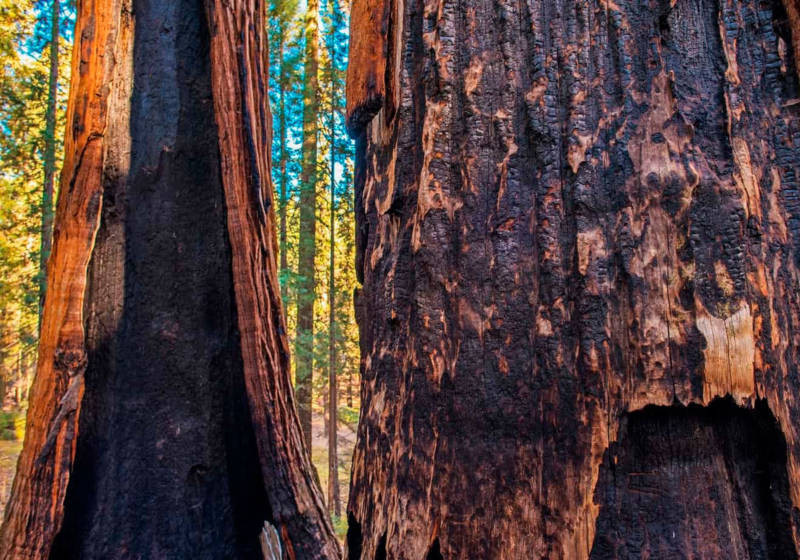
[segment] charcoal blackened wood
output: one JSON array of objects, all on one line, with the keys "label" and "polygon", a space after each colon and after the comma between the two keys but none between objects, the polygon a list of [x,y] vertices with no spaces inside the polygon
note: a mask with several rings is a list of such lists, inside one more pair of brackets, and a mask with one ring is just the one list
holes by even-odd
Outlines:
[{"label": "charcoal blackened wood", "polygon": [[601,506],[591,558],[734,558],[787,559],[796,557],[792,541],[785,441],[774,418],[762,400],[752,411],[736,407],[731,400],[717,400],[707,407],[646,407],[621,418],[617,441],[609,447],[600,469],[595,500]]},{"label": "charcoal blackened wood", "polygon": [[[356,0],[353,10],[348,96],[349,127],[357,139],[356,195],[359,278],[364,280],[357,304],[362,350],[362,409],[350,495],[348,552],[351,558],[577,558],[622,556],[625,522],[604,510],[638,502],[643,519],[659,510],[620,494],[617,504],[605,502],[611,478],[599,475],[612,442],[624,449],[632,441],[620,427],[627,417],[652,405],[667,408],[665,425],[694,426],[681,412],[686,405],[717,406],[719,398],[732,398],[730,416],[765,407],[786,443],[786,486],[773,471],[779,496],[752,501],[754,489],[693,478],[687,486],[698,492],[720,490],[750,501],[755,523],[778,519],[776,545],[766,557],[795,558],[800,535],[799,349],[800,279],[800,120],[795,52],[799,30],[789,3],[721,0],[633,1],[389,0],[385,3]],[[758,547],[731,510],[697,520],[689,510],[676,513],[675,523],[699,523],[711,538],[698,552],[679,547],[678,555],[761,558]],[[723,448],[731,440],[720,436],[706,438],[714,459],[740,457]],[[748,485],[756,469],[745,464],[732,470]],[[763,434],[754,428],[744,443],[754,450]],[[718,539],[726,522],[738,534]],[[665,447],[669,429],[653,436]],[[725,422],[718,418],[710,429],[725,431]]]},{"label": "charcoal blackened wood", "polygon": [[79,1],[65,169],[62,180],[38,372],[32,395],[27,437],[1,538],[1,558],[262,558],[261,534],[269,526],[288,558],[331,559],[340,555],[303,443],[289,379],[288,350],[276,272],[276,244],[268,149],[271,140],[264,3],[259,0],[151,2],[147,0],[101,1]]}]

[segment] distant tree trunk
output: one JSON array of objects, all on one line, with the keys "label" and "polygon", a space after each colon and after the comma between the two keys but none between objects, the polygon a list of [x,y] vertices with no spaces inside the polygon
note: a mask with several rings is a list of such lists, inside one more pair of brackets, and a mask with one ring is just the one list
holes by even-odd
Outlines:
[{"label": "distant tree trunk", "polygon": [[319,109],[318,74],[318,18],[319,0],[308,0],[305,22],[305,54],[304,61],[302,167],[300,180],[299,237],[296,347],[295,354],[295,378],[298,409],[307,447],[311,450],[312,440],[312,414],[314,353],[314,312],[316,281],[315,265],[316,241],[317,144],[318,130],[317,121]]},{"label": "distant tree trunk", "polygon": [[[336,358],[335,279],[335,248],[336,170],[335,159],[336,151],[335,110],[333,93],[331,101],[330,135],[330,221],[328,297],[329,313],[329,372],[329,400],[328,452],[329,456],[328,501],[329,510],[337,516],[341,515],[338,473],[338,394]],[[334,56],[331,55],[331,75],[334,76]]]},{"label": "distant tree trunk", "polygon": [[288,205],[287,172],[287,137],[286,90],[288,79],[284,57],[285,56],[286,30],[284,21],[281,17],[279,33],[278,58],[279,77],[278,81],[279,93],[279,108],[280,176],[279,239],[281,294],[282,301],[285,307],[289,302],[287,280],[286,276],[288,272],[288,253],[287,210]]},{"label": "distant tree trunk", "polygon": [[263,3],[256,0],[184,0],[162,3],[145,0],[83,0],[78,7],[65,154],[39,355],[39,367],[32,390],[24,446],[0,538],[0,559],[82,558],[261,558],[260,534],[277,530],[288,558],[337,559],[338,547],[303,443],[288,370],[288,347],[277,285],[275,225],[269,172],[270,116],[266,97],[267,49]]},{"label": "distant tree trunk", "polygon": [[41,237],[39,271],[39,321],[40,327],[46,289],[46,273],[47,261],[51,253],[54,210],[53,205],[56,165],[56,120],[58,105],[60,16],[60,0],[52,0],[52,6],[51,15],[50,66],[48,86],[48,96],[45,123],[44,168],[44,178],[41,208]]},{"label": "distant tree trunk", "polygon": [[363,367],[362,408],[348,509],[350,558],[436,559],[485,558],[796,558],[800,524],[800,219],[800,94],[790,26],[781,2],[748,0],[566,1],[465,0],[460,3],[356,0],[353,6],[348,91],[348,125],[357,139],[357,269],[364,286],[358,308]]}]

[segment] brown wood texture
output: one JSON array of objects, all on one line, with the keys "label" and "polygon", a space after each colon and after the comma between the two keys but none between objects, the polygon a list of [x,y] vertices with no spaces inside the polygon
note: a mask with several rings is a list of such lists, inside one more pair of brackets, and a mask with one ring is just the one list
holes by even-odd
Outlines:
[{"label": "brown wood texture", "polygon": [[47,268],[48,288],[44,304],[37,373],[31,390],[25,441],[0,537],[0,557],[10,559],[39,559],[47,556],[54,537],[61,527],[64,502],[74,457],[86,360],[83,308],[88,266],[96,236],[102,204],[102,177],[111,88],[116,76],[118,59],[125,59],[131,23],[122,10],[123,1],[82,0],[75,29],[75,40],[62,172],[51,256]]},{"label": "brown wood texture", "polygon": [[82,1],[79,5],[65,169],[58,208],[39,369],[32,396],[28,433],[2,534],[2,558],[261,558],[261,530],[279,536],[286,558],[338,558],[339,552],[300,433],[289,377],[287,344],[276,273],[276,246],[270,177],[267,43],[263,1]]},{"label": "brown wood texture", "polygon": [[[356,2],[353,9],[348,112],[357,141],[356,202],[358,244],[357,271],[364,284],[357,303],[362,352],[362,409],[348,510],[350,558],[615,558],[620,557],[795,558],[800,532],[799,344],[800,298],[800,120],[794,44],[800,31],[780,2],[712,0],[634,1],[392,0],[387,8],[391,26],[368,14],[380,4]],[[383,67],[384,83],[369,88],[359,74]],[[770,546],[756,528],[771,526]],[[660,465],[648,463],[645,442]]]}]

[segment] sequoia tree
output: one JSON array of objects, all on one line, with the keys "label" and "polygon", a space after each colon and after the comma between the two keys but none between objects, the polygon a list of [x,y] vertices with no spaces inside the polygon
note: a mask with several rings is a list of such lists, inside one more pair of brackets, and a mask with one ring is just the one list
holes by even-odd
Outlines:
[{"label": "sequoia tree", "polygon": [[8,559],[74,558],[262,558],[260,538],[273,545],[279,540],[288,558],[337,558],[338,548],[305,450],[290,383],[287,342],[277,279],[275,226],[269,170],[270,116],[267,101],[267,53],[262,0],[152,2],[148,0],[81,0],[78,9],[65,153],[44,308],[38,370],[31,394],[25,442],[0,538],[0,557]]},{"label": "sequoia tree", "polygon": [[359,274],[364,285],[357,302],[362,350],[362,408],[348,511],[349,558],[437,559],[482,558],[797,558],[800,530],[800,95],[796,70],[797,4],[752,0],[355,0],[352,13],[347,125],[357,140],[356,194]]}]

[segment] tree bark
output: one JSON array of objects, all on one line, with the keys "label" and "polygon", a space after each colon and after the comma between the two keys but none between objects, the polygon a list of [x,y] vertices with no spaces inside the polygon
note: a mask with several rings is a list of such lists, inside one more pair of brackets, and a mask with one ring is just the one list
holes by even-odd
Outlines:
[{"label": "tree bark", "polygon": [[357,140],[356,197],[359,278],[364,283],[357,304],[362,353],[362,407],[348,509],[350,558],[620,558],[624,557],[795,558],[800,538],[799,349],[800,273],[800,120],[793,31],[781,2],[715,0],[637,1],[507,0],[356,0],[352,9],[347,125]]},{"label": "tree bark", "polygon": [[316,286],[315,260],[316,256],[316,226],[318,131],[317,121],[319,110],[318,72],[319,42],[318,32],[319,0],[308,0],[305,22],[305,54],[304,63],[302,165],[300,181],[299,234],[297,316],[297,327],[295,351],[295,378],[298,409],[307,447],[312,448],[312,417],[314,350],[314,310]]},{"label": "tree bark", "polygon": [[52,17],[49,62],[48,95],[45,122],[44,168],[44,177],[41,208],[41,236],[39,270],[39,324],[40,328],[46,288],[46,269],[52,246],[52,237],[54,210],[53,206],[56,166],[56,122],[58,102],[59,57],[60,21],[60,0],[52,0],[51,19]]},{"label": "tree bark", "polygon": [[270,116],[267,101],[267,53],[264,4],[258,0],[151,2],[147,0],[85,0],[79,2],[65,153],[36,379],[33,386],[24,447],[0,539],[1,558],[261,558],[260,535],[277,533],[288,558],[337,558],[339,552],[302,438],[291,386],[286,335],[277,279],[277,245],[269,170]]}]

